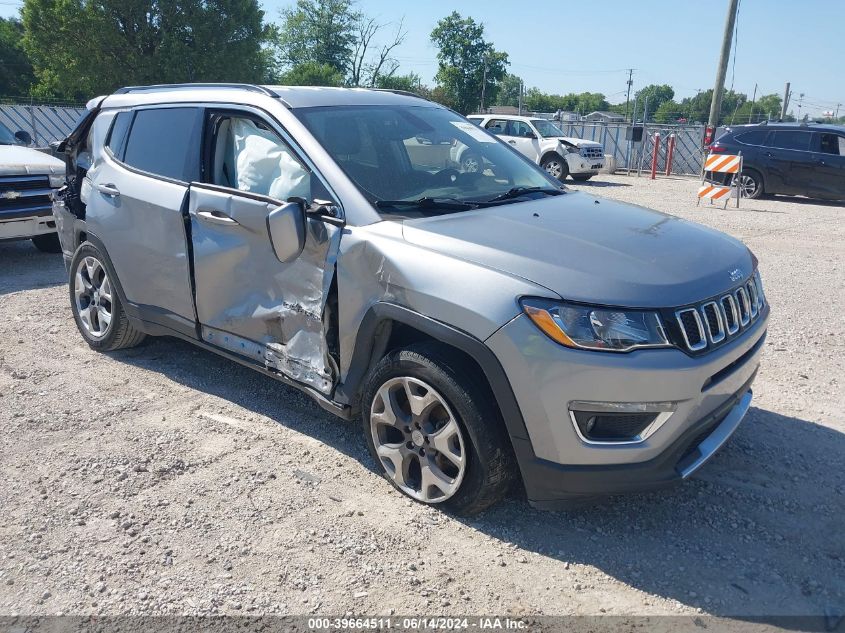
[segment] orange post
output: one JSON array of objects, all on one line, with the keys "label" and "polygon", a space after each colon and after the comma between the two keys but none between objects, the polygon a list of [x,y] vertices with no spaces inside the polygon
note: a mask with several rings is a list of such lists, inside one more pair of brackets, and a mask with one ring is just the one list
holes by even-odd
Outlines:
[{"label": "orange post", "polygon": [[652,161],[651,170],[651,175],[650,177],[653,181],[656,177],[657,167],[659,154],[660,144],[660,133],[655,131],[654,138],[654,145]]},{"label": "orange post", "polygon": [[669,136],[667,147],[667,155],[666,162],[665,175],[670,177],[671,171],[674,151],[676,139],[675,133]]}]

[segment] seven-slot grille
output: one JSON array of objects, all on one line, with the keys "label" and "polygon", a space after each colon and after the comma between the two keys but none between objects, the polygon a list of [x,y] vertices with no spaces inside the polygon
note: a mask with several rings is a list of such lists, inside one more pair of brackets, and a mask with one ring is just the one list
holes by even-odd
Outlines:
[{"label": "seven-slot grille", "polygon": [[755,273],[748,281],[719,298],[704,302],[698,306],[677,310],[675,314],[686,348],[693,352],[699,352],[737,335],[755,321],[762,311],[765,304],[765,300],[759,273]]},{"label": "seven-slot grille", "polygon": [[589,146],[580,148],[580,155],[585,158],[594,159],[599,159],[603,158],[603,147],[599,146]]}]

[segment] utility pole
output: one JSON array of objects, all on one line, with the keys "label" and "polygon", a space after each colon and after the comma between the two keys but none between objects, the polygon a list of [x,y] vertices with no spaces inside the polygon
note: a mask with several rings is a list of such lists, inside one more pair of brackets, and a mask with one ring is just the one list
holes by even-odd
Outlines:
[{"label": "utility pole", "polygon": [[785,119],[788,106],[791,94],[790,91],[790,82],[786,82],[783,100],[780,118],[781,122]]},{"label": "utility pole", "polygon": [[839,112],[840,106],[844,105],[841,103],[837,103],[836,108],[835,115],[835,119],[837,119],[838,121],[839,116]]},{"label": "utility pole", "polygon": [[798,112],[798,121],[802,120],[801,119],[801,112],[803,100],[805,93],[799,93]]},{"label": "utility pole", "polygon": [[748,123],[752,123],[753,121],[754,107],[756,100],[756,94],[758,87],[757,83],[756,82],[755,84],[751,105],[751,110]]},{"label": "utility pole", "polygon": [[481,113],[485,113],[485,94],[487,79],[488,63],[488,59],[485,54],[484,61],[483,74],[483,78],[481,96]]},{"label": "utility pole", "polygon": [[735,23],[738,6],[738,0],[729,0],[729,6],[726,18],[722,46],[713,94],[708,122],[708,125],[714,128],[718,126],[727,68],[730,57],[730,50],[732,42]]},{"label": "utility pole", "polygon": [[631,68],[629,70],[628,68],[629,76],[627,83],[626,108],[625,113],[625,119],[628,120],[629,103],[631,90],[633,82],[632,79],[632,74],[635,69]]},{"label": "utility pole", "polygon": [[518,113],[521,117],[522,113],[523,103],[523,98],[524,82],[521,81],[520,83],[518,99]]}]

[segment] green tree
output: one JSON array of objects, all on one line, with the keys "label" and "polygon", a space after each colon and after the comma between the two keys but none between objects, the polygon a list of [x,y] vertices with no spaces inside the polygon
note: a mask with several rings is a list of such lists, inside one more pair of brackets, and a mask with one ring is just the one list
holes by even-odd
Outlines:
[{"label": "green tree", "polygon": [[25,32],[24,46],[34,66],[37,84],[33,91],[37,96],[82,99],[109,92],[122,85],[196,81],[232,81],[257,82],[267,79],[267,56],[261,47],[268,34],[257,0],[25,0],[22,13]]},{"label": "green tree", "polygon": [[[692,122],[706,123],[709,118],[709,114],[713,90],[709,90],[701,92],[695,96],[683,99],[680,103],[680,111]],[[719,123],[722,124],[729,120],[733,113],[747,101],[747,95],[729,90],[724,92],[720,112]]]},{"label": "green tree", "polygon": [[574,95],[576,99],[574,109],[581,114],[585,115],[595,111],[605,111],[609,108],[609,104],[606,99],[604,94],[600,93],[593,93],[586,92]]},{"label": "green tree", "polygon": [[654,113],[650,118],[659,123],[675,123],[680,118],[686,118],[683,111],[683,107],[672,99],[662,102]]},{"label": "green tree", "polygon": [[343,85],[344,81],[344,77],[339,71],[329,64],[320,64],[313,62],[307,62],[292,67],[291,69],[279,76],[278,80],[281,85],[302,86],[331,86],[338,87]]},{"label": "green tree", "polygon": [[363,17],[361,13],[355,10],[352,0],[297,0],[296,5],[282,11],[282,22],[277,38],[278,60],[282,67],[291,67],[301,64],[311,63],[330,66],[344,76],[351,70],[354,50],[357,40],[359,24]]},{"label": "green tree", "polygon": [[660,108],[662,104],[673,100],[675,94],[672,87],[665,84],[660,85],[652,84],[644,87],[635,93],[635,98],[638,102],[641,109],[647,97],[649,112],[656,113]]},{"label": "green tree", "polygon": [[728,118],[728,122],[736,124],[755,123],[771,119],[777,119],[780,115],[782,100],[781,96],[777,94],[762,95],[753,105],[753,112],[750,100],[745,102]]},{"label": "green tree", "polygon": [[34,81],[33,68],[23,48],[22,43],[24,31],[22,23],[18,20],[13,18],[0,18],[0,61],[0,96],[27,96]]},{"label": "green tree", "polygon": [[499,88],[495,103],[496,105],[517,107],[519,104],[520,91],[522,87],[522,79],[514,74],[506,73],[499,84]]},{"label": "green tree", "polygon": [[470,18],[462,18],[458,12],[453,12],[448,16],[441,19],[431,33],[431,40],[438,49],[439,68],[436,77],[436,81],[453,103],[455,108],[464,114],[472,112],[479,107],[483,90],[486,104],[495,103],[499,86],[505,75],[508,62],[508,54],[494,50],[493,44],[484,40],[484,27]]},{"label": "green tree", "polygon": [[376,80],[376,87],[383,89],[400,90],[422,94],[424,89],[421,83],[421,77],[417,74],[413,72],[405,75],[379,76]]}]

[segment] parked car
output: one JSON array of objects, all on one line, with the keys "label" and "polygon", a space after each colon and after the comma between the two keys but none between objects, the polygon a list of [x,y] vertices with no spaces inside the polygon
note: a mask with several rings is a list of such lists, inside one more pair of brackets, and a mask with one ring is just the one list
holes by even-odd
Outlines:
[{"label": "parked car", "polygon": [[52,253],[61,252],[52,211],[52,195],[64,182],[65,165],[61,160],[25,146],[32,143],[29,133],[22,131],[14,133],[0,123],[0,241],[30,239],[39,250]]},{"label": "parked car", "polygon": [[[544,119],[510,115],[470,115],[468,119],[499,137],[530,160],[539,165],[552,177],[562,181],[569,175],[576,181],[586,181],[598,173],[604,165],[604,157],[603,146],[597,142],[566,136],[555,122]],[[478,156],[463,145],[457,145],[454,154],[454,160],[466,169],[483,168],[478,162]]]},{"label": "parked car", "polygon": [[[89,103],[89,113],[61,147],[67,157],[70,201],[55,205],[69,277],[70,307],[82,338],[97,351],[137,346],[147,335],[176,336],[304,391],[326,409],[344,418],[361,417],[364,436],[377,467],[397,489],[414,499],[469,515],[499,500],[518,476],[533,504],[550,508],[565,500],[662,486],[690,477],[724,444],[745,415],[765,338],[768,313],[755,257],[741,242],[708,228],[657,212],[568,190],[492,135],[448,109],[412,95],[374,90],[231,85],[181,85],[124,89]],[[483,172],[434,167],[413,158],[421,138],[439,146],[461,142],[487,166]]]},{"label": "parked car", "polygon": [[[710,153],[743,154],[743,171],[740,181],[741,195],[748,198],[757,198],[765,194],[786,194],[833,200],[845,199],[845,127],[821,124],[777,123],[731,127],[710,146]],[[728,175],[725,182],[731,182],[733,177]]]}]

